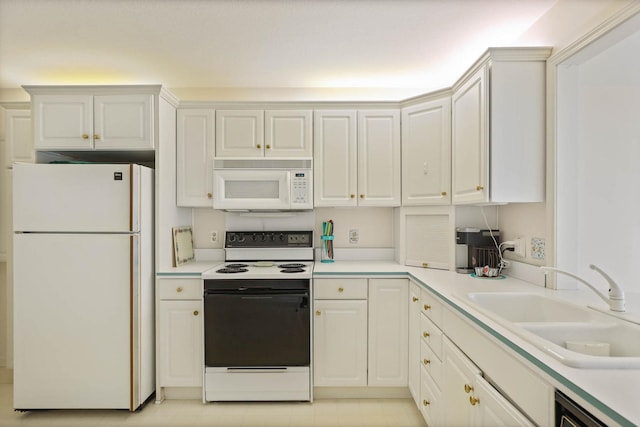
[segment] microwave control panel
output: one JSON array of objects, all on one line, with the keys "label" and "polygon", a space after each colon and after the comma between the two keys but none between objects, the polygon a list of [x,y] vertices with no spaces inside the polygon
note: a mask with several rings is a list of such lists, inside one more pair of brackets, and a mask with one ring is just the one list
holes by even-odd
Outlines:
[{"label": "microwave control panel", "polygon": [[311,170],[297,170],[291,171],[291,207],[298,209],[313,209],[313,192],[312,174]]}]

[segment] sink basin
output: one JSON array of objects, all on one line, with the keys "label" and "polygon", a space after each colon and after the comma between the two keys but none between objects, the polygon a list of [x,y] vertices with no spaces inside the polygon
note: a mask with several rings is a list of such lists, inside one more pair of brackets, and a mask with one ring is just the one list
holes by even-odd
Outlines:
[{"label": "sink basin", "polygon": [[467,295],[473,304],[491,312],[500,317],[511,322],[566,322],[587,321],[591,320],[593,314],[589,309],[536,294],[513,292],[480,292]]},{"label": "sink basin", "polygon": [[640,369],[640,326],[593,310],[588,308],[536,294],[515,292],[476,292],[467,294],[465,300],[479,310],[498,321],[517,335],[554,357],[565,365],[580,368],[611,369]]}]

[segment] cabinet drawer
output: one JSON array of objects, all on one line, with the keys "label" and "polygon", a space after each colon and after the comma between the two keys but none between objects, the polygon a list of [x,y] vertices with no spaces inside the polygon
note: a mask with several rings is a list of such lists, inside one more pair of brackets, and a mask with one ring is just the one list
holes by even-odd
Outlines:
[{"label": "cabinet drawer", "polygon": [[423,314],[421,316],[421,335],[423,340],[431,349],[438,358],[442,361],[442,331],[430,320]]},{"label": "cabinet drawer", "polygon": [[442,398],[442,393],[438,387],[433,381],[429,374],[423,369],[421,369],[420,409],[428,426],[434,426],[441,425],[442,413],[445,403]]},{"label": "cabinet drawer", "polygon": [[438,387],[442,388],[443,384],[443,373],[442,363],[440,359],[435,354],[431,348],[423,341],[421,343],[421,364],[425,371],[429,373],[434,381]]},{"label": "cabinet drawer", "polygon": [[443,307],[441,302],[431,293],[425,289],[421,289],[421,309],[424,314],[430,319],[440,328],[442,324],[442,317]]},{"label": "cabinet drawer", "polygon": [[314,299],[367,299],[368,292],[367,279],[313,279],[313,285]]},{"label": "cabinet drawer", "polygon": [[202,299],[203,292],[202,287],[202,280],[198,279],[157,279],[158,291],[159,300],[197,300]]}]

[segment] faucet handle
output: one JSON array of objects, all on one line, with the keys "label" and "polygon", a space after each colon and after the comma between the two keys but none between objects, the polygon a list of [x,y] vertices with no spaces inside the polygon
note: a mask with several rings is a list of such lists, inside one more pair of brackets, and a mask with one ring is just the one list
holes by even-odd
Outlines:
[{"label": "faucet handle", "polygon": [[624,300],[625,296],[624,292],[620,286],[606,273],[600,268],[593,264],[590,264],[589,267],[594,270],[601,274],[609,284],[609,296],[610,300],[621,300],[622,304],[617,311],[624,311]]}]

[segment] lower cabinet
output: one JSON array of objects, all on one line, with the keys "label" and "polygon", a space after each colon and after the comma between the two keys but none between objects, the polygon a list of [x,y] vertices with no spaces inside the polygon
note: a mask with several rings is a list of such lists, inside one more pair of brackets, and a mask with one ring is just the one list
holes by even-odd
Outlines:
[{"label": "lower cabinet", "polygon": [[347,387],[380,386],[406,387],[408,375],[407,359],[408,339],[408,320],[407,311],[408,279],[373,279],[359,278],[357,279],[314,279],[314,386]]},{"label": "lower cabinet", "polygon": [[203,387],[203,319],[202,283],[200,279],[157,279],[158,310],[157,317],[157,388],[158,400],[162,400],[162,387]]}]

